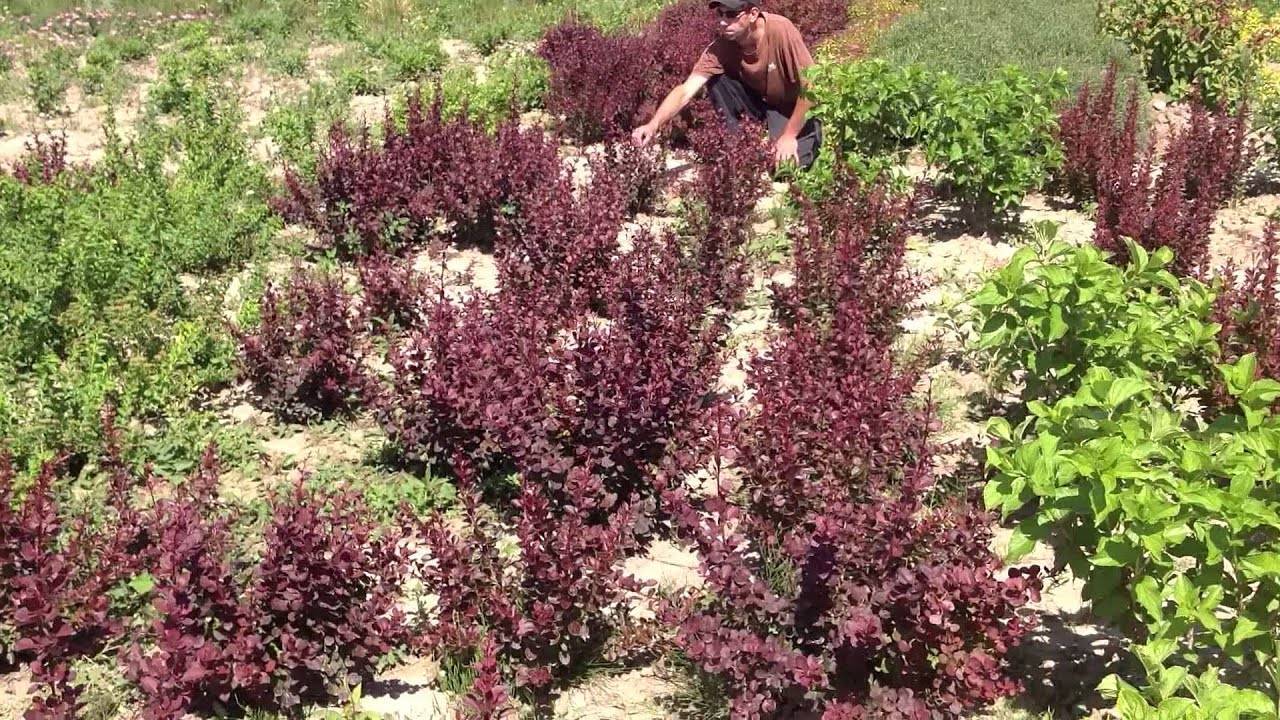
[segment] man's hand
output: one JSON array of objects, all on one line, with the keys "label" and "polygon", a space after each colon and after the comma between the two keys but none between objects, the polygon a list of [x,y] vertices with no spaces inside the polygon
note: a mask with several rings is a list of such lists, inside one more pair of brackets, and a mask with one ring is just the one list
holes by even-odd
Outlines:
[{"label": "man's hand", "polygon": [[798,164],[798,143],[796,137],[783,134],[776,139],[774,147],[774,154],[775,164],[780,164],[789,161]]},{"label": "man's hand", "polygon": [[648,124],[644,124],[634,129],[632,133],[632,139],[634,143],[642,147],[647,146],[653,139],[656,131]]}]

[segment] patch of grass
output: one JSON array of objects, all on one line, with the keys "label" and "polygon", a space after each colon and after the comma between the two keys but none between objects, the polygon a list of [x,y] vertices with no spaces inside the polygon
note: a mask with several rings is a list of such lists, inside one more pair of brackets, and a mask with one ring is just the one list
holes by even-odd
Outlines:
[{"label": "patch of grass", "polygon": [[1122,79],[1138,76],[1138,63],[1119,42],[1103,35],[1096,26],[1096,0],[1061,0],[1052,3],[1041,0],[922,0],[918,9],[904,14],[876,41],[871,53],[899,65],[919,63],[933,70],[946,71],[967,80],[992,80],[1001,66],[1012,64],[1029,71],[1050,71],[1060,66],[1067,71],[1071,86],[1099,77],[1112,59],[1119,63]]}]

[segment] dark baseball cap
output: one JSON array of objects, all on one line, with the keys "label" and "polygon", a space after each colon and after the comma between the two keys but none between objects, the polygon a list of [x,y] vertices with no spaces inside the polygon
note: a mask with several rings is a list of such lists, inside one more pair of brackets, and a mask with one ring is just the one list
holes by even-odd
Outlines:
[{"label": "dark baseball cap", "polygon": [[740,11],[749,7],[754,7],[759,8],[760,4],[759,0],[712,0],[707,4],[711,7],[720,6],[733,11]]}]

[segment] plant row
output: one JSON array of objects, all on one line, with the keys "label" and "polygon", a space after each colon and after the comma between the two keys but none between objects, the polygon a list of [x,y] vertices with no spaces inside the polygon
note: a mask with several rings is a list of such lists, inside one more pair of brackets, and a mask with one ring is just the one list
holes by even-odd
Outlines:
[{"label": "plant row", "polygon": [[1108,256],[1095,247],[1072,247],[1049,237],[1021,251],[973,299],[980,348],[1004,379],[1018,382],[1023,403],[1009,418],[993,419],[987,461],[992,477],[985,491],[986,504],[1006,517],[1023,512],[1009,544],[1012,562],[1041,542],[1052,546],[1057,564],[1081,578],[1094,615],[1112,622],[1133,639],[1132,650],[1145,672],[1136,679],[1109,678],[1104,684],[1122,717],[1277,717],[1276,613],[1280,613],[1280,498],[1276,494],[1280,425],[1272,411],[1280,392],[1273,362],[1280,345],[1276,312],[1277,246],[1273,227],[1268,229],[1255,264],[1241,274],[1230,273],[1210,284],[1178,275],[1174,254],[1166,247],[1152,253],[1128,239],[1124,256]]},{"label": "plant row", "polygon": [[[49,509],[55,492],[14,487],[11,567],[44,553],[41,572],[13,571],[11,578],[41,577],[39,621],[26,610],[27,580],[13,581],[15,652],[32,663],[48,717],[75,712],[75,659],[127,641],[122,661],[153,716],[222,706],[294,709],[300,701],[335,696],[373,673],[376,655],[397,646],[433,652],[447,668],[474,667],[475,682],[459,684],[464,712],[491,718],[511,699],[544,717],[584,665],[602,657],[627,659],[673,646],[718,688],[735,716],[776,718],[811,712],[834,718],[886,713],[956,716],[1016,691],[1003,657],[1035,624],[1022,608],[1039,592],[1038,571],[1004,570],[989,549],[988,518],[961,498],[938,503],[931,473],[929,412],[914,395],[921,360],[900,360],[894,344],[919,285],[903,264],[915,203],[840,173],[831,200],[804,201],[793,234],[795,282],[771,289],[779,331],[752,361],[744,403],[717,392],[729,313],[740,306],[748,279],[744,253],[753,208],[764,187],[765,153],[753,138],[708,125],[689,134],[700,168],[687,189],[680,231],[619,237],[623,224],[652,192],[653,170],[624,146],[605,146],[576,177],[544,136],[509,125],[488,136],[474,122],[413,103],[402,127],[389,120],[382,138],[335,134],[312,183],[294,177],[281,206],[354,259],[362,291],[353,294],[337,276],[300,271],[267,288],[256,324],[240,329],[241,368],[268,407],[289,419],[333,415],[366,403],[407,463],[428,465],[457,483],[460,513],[414,517],[375,530],[341,495],[283,494],[273,502],[260,540],[238,548],[216,501],[211,463],[183,485],[131,474],[108,452],[110,512],[97,522]],[[435,273],[416,274],[401,254],[434,240],[491,242],[498,262],[498,289],[457,294]],[[654,596],[624,570],[624,561],[663,535],[690,544],[698,553],[707,588]],[[91,605],[84,592],[129,585],[134,607]],[[413,585],[433,599],[402,619],[398,611]],[[640,620],[637,591],[649,596],[659,621]],[[709,468],[717,491],[694,492],[692,479]],[[387,367],[372,374],[370,358],[381,343],[389,347]],[[48,467],[35,488],[57,485]],[[121,635],[140,616],[147,631]]]}]

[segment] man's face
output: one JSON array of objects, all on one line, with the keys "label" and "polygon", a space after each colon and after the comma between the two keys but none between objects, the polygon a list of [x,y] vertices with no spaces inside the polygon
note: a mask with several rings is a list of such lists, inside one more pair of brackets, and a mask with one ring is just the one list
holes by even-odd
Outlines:
[{"label": "man's face", "polygon": [[735,11],[720,5],[716,5],[712,7],[717,16],[721,35],[728,40],[736,41],[746,35],[759,11],[753,7],[748,7]]}]

